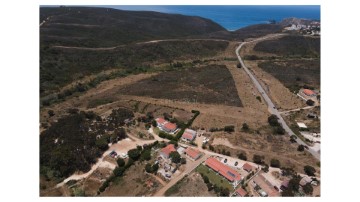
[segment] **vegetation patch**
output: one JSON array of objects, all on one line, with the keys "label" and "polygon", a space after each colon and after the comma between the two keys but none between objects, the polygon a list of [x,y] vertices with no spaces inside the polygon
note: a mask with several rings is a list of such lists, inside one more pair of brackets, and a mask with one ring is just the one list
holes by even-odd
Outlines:
[{"label": "vegetation patch", "polygon": [[210,182],[218,187],[222,187],[227,188],[230,190],[233,190],[233,188],[231,184],[223,177],[219,175],[215,172],[206,166],[201,164],[196,169],[196,171],[200,173],[205,176],[207,176]]}]

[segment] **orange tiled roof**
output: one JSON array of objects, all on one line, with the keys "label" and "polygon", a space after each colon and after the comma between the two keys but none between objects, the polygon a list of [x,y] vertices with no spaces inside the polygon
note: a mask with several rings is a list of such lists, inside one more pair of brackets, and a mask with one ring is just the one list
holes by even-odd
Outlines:
[{"label": "orange tiled roof", "polygon": [[183,133],[182,138],[184,138],[189,140],[193,140],[194,137],[193,134],[186,132],[184,132],[184,135]]},{"label": "orange tiled roof", "polygon": [[315,94],[314,91],[313,91],[309,89],[304,89],[303,92],[304,94],[309,95],[314,95]]},{"label": "orange tiled roof", "polygon": [[161,152],[166,153],[164,154],[168,155],[172,152],[176,151],[175,146],[172,144],[170,144],[168,145],[162,149],[161,148]]},{"label": "orange tiled roof", "polygon": [[252,171],[253,168],[250,164],[246,163],[243,165],[243,169],[249,172]]},{"label": "orange tiled roof", "polygon": [[217,172],[218,172],[230,181],[239,181],[241,178],[240,174],[236,172],[236,171],[225,165],[216,159],[212,157],[209,157],[205,162],[205,164]]},{"label": "orange tiled roof", "polygon": [[243,197],[248,193],[243,189],[240,187],[240,188],[236,190],[237,194]]},{"label": "orange tiled roof", "polygon": [[196,159],[200,154],[200,152],[198,150],[194,149],[193,149],[190,147],[188,147],[185,151],[185,153],[191,157],[191,158]]},{"label": "orange tiled roof", "polygon": [[169,122],[165,124],[164,125],[163,127],[169,130],[175,130],[177,127],[177,125]]},{"label": "orange tiled roof", "polygon": [[161,118],[157,118],[155,119],[157,123],[162,124],[163,124],[167,121],[165,119]]}]

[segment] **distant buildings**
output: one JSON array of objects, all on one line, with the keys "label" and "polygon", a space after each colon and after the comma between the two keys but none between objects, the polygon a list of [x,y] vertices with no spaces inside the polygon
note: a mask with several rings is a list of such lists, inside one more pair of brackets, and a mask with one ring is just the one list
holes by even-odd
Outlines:
[{"label": "distant buildings", "polygon": [[235,186],[240,182],[241,178],[240,174],[238,173],[233,169],[225,165],[216,159],[212,157],[210,157],[205,161],[205,165],[209,167],[213,170],[218,173],[224,177],[229,181]]},{"label": "distant buildings", "polygon": [[160,156],[161,156],[165,159],[168,159],[171,152],[175,152],[176,150],[174,145],[172,144],[170,144],[160,150],[160,154],[159,152]]},{"label": "distant buildings", "polygon": [[169,122],[162,118],[156,118],[157,126],[159,129],[168,133],[174,133],[177,129],[177,125],[173,123]]}]

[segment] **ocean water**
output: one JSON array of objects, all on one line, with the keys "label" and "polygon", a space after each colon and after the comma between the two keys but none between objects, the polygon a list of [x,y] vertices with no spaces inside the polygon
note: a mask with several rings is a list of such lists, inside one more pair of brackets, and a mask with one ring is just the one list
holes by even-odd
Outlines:
[{"label": "ocean water", "polygon": [[109,7],[123,10],[156,11],[166,13],[180,14],[194,16],[198,16],[210,19],[221,25],[228,30],[234,30],[251,25],[269,23],[269,20],[274,20],[278,22],[285,18],[292,17],[311,19],[320,20],[320,6],[294,6],[280,5],[244,6],[192,6],[134,6],[110,6],[109,5],[100,7]]}]

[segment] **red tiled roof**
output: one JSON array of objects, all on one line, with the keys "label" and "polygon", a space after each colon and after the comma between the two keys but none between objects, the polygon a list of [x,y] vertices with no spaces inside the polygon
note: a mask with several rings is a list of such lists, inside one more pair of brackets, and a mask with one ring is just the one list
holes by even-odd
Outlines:
[{"label": "red tiled roof", "polygon": [[303,92],[304,94],[309,95],[314,95],[315,94],[312,90],[306,89],[304,89]]},{"label": "red tiled roof", "polygon": [[169,130],[175,130],[177,127],[177,125],[169,122],[165,124],[164,125],[163,127]]},{"label": "red tiled roof", "polygon": [[167,121],[165,119],[161,118],[157,118],[155,119],[158,124],[163,124]]},{"label": "red tiled roof", "polygon": [[262,174],[259,174],[253,178],[253,180],[257,185],[261,187],[261,189],[265,191],[268,195],[270,197],[279,196],[279,192],[278,191],[274,189],[273,185],[268,181],[266,179]]},{"label": "red tiled roof", "polygon": [[191,157],[191,158],[195,159],[199,157],[200,153],[198,150],[194,149],[193,149],[190,147],[188,147],[185,151],[185,153]]},{"label": "red tiled roof", "polygon": [[218,172],[230,181],[235,181],[233,180],[239,181],[241,178],[240,174],[238,173],[234,170],[220,162],[216,159],[211,157],[205,161],[205,164],[217,172]]},{"label": "red tiled roof", "polygon": [[172,144],[170,144],[168,145],[162,149],[161,148],[161,152],[166,153],[164,154],[168,155],[172,152],[176,151],[175,146]]},{"label": "red tiled roof", "polygon": [[183,138],[190,140],[193,140],[194,136],[190,133],[186,132],[182,135],[182,139]]},{"label": "red tiled roof", "polygon": [[243,165],[243,169],[249,172],[252,171],[253,168],[250,164],[246,163]]},{"label": "red tiled roof", "polygon": [[237,194],[243,197],[248,193],[243,189],[240,187],[240,188],[236,190]]}]

